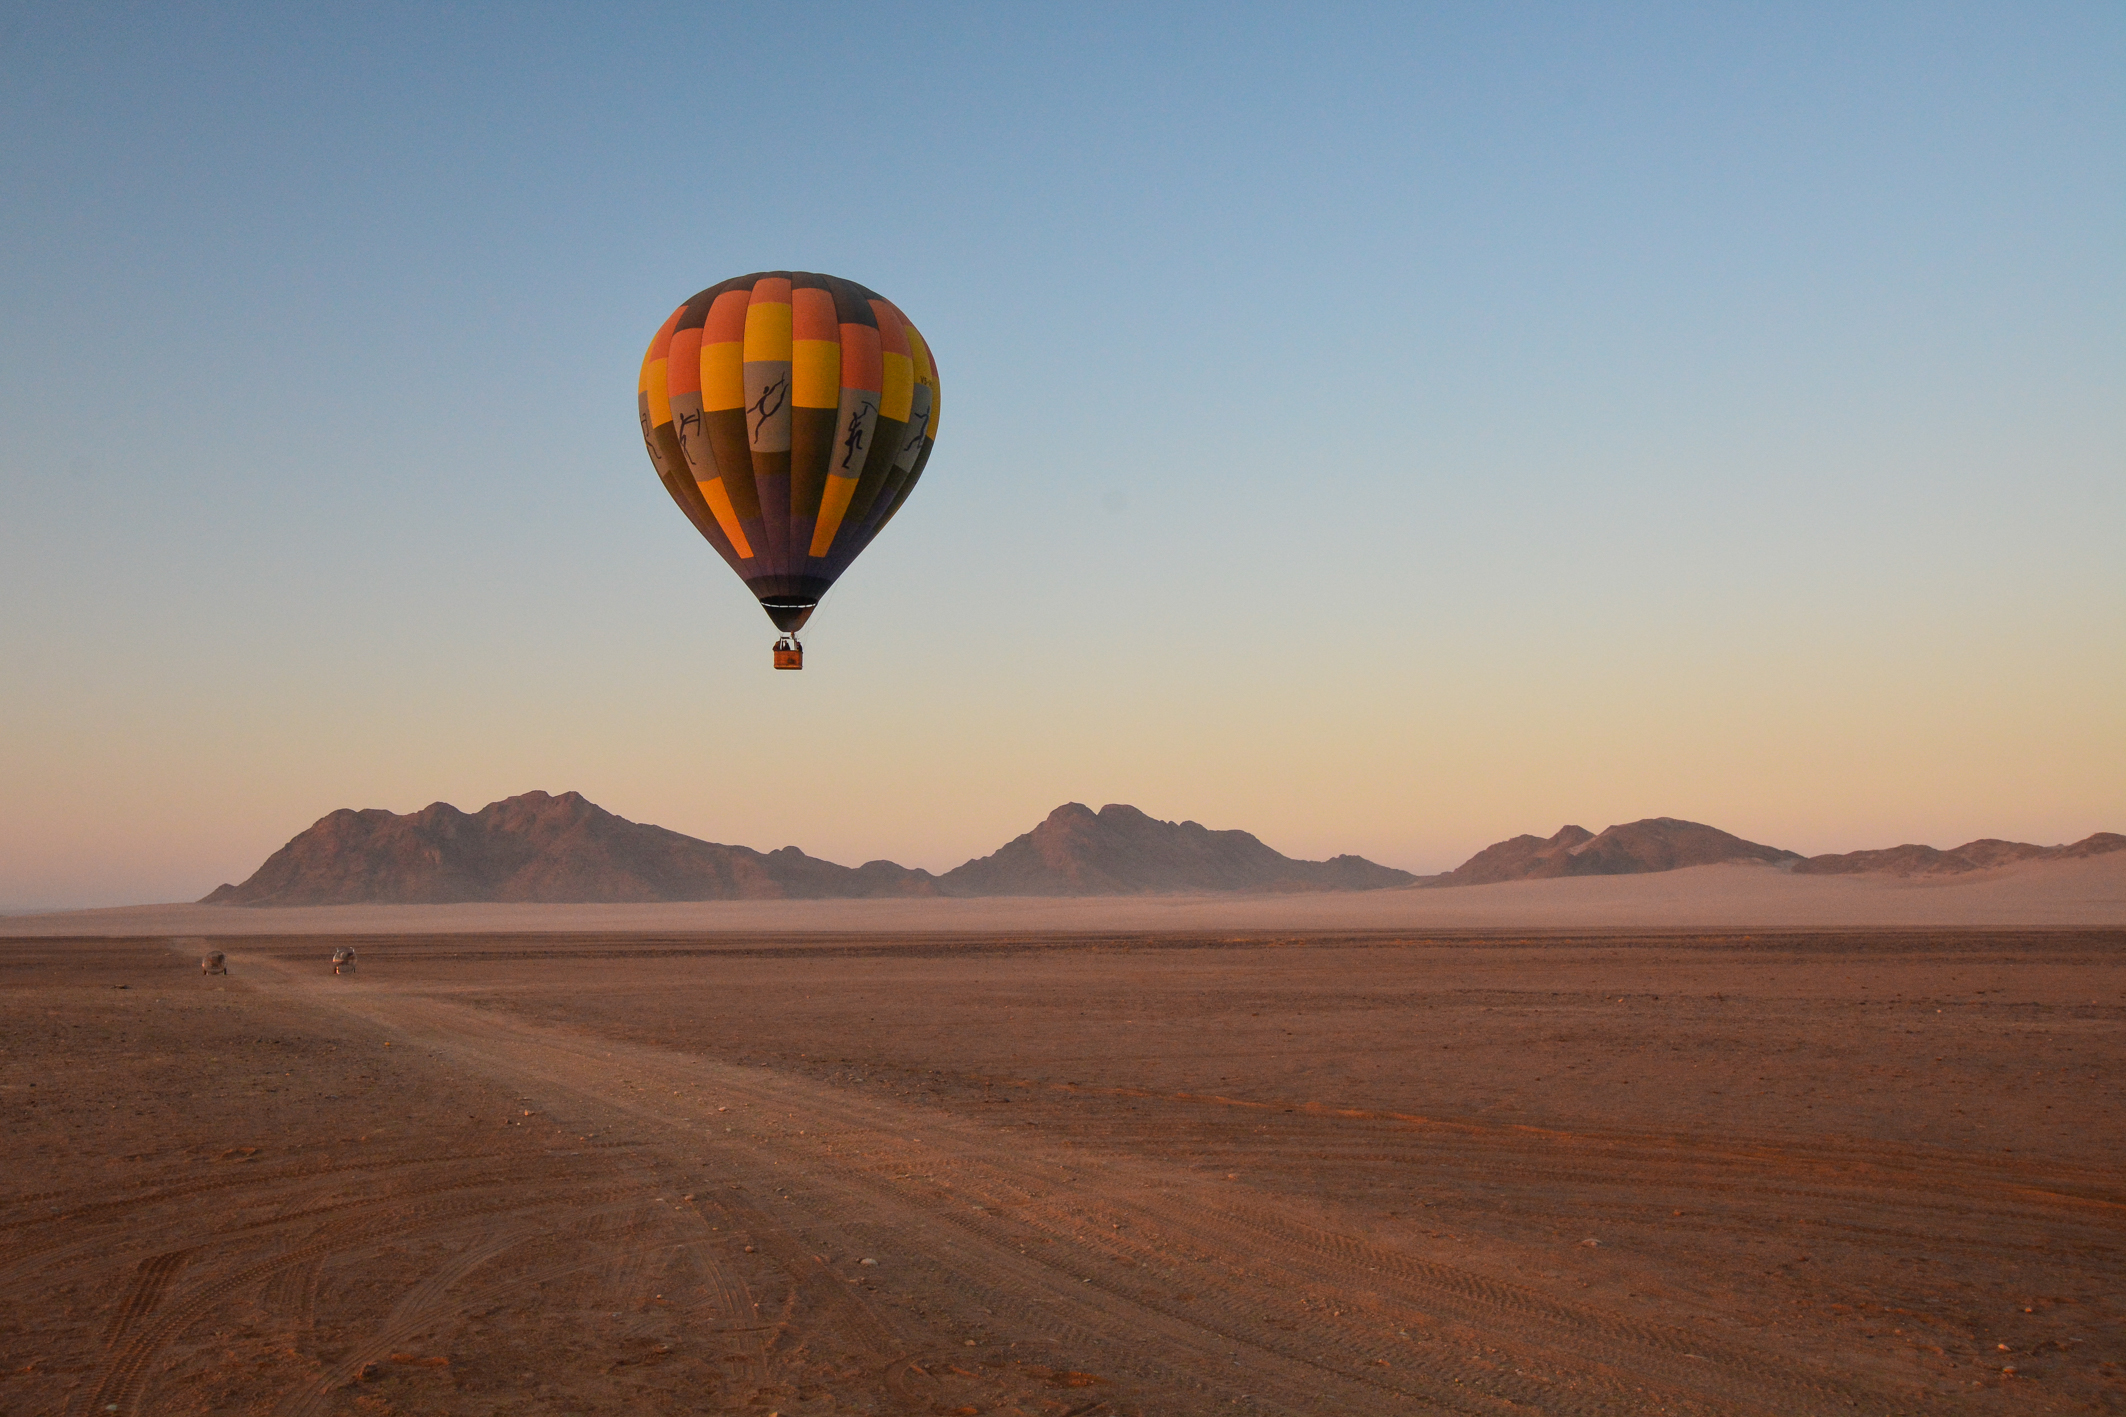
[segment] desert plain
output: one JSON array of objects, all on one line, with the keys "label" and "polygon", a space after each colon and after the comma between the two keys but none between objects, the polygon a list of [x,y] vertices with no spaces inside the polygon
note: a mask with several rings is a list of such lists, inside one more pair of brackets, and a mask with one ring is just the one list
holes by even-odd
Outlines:
[{"label": "desert plain", "polygon": [[[1,940],[0,1414],[996,1413],[1070,1417],[1203,1413],[2029,1413],[2126,1411],[2126,928],[2110,924],[1351,924],[1285,900],[1254,920],[1137,905],[1020,916],[873,917],[900,928],[850,929],[857,902],[750,929],[753,914],[524,915],[263,911],[250,930],[198,928],[244,912],[104,913],[14,921]],[[206,944],[228,951],[227,977],[200,973]],[[358,950],[355,974],[330,973],[339,944]]]}]

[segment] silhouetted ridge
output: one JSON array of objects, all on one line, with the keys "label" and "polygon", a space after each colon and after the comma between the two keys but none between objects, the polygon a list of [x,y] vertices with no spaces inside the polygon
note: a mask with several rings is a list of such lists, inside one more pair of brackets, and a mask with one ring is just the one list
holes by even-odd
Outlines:
[{"label": "silhouetted ridge", "polygon": [[1995,839],[1980,839],[1946,851],[1919,844],[1907,844],[1892,848],[1813,856],[1792,868],[1801,874],[1846,874],[1877,873],[1904,876],[1964,873],[2027,861],[2073,859],[2126,850],[2126,835],[2101,831],[2074,843],[2049,847]]},{"label": "silhouetted ridge", "polygon": [[1081,803],[1069,803],[1054,810],[1041,824],[989,856],[970,861],[938,878],[942,893],[959,896],[1066,896],[1239,891],[1276,892],[1365,890],[1413,883],[1416,876],[1350,855],[1322,862],[1288,859],[1243,830],[1212,831],[1195,822],[1162,822],[1129,805],[1109,804],[1096,813]]},{"label": "silhouetted ridge", "polygon": [[1286,858],[1244,831],[1211,832],[1196,823],[1159,822],[1130,806],[1109,806],[1097,814],[1071,803],[992,856],[969,862],[942,878],[881,859],[854,869],[810,857],[792,845],[768,852],[712,843],[620,818],[572,792],[557,796],[534,792],[490,804],[472,815],[440,802],[405,816],[377,809],[335,811],[289,842],[241,885],[222,885],[201,903],[234,905],[423,904],[490,902],[560,903],[957,895],[1090,895],[1209,891],[1343,891],[1409,884],[1417,878],[1349,855],[1312,863]]},{"label": "silhouetted ridge", "polygon": [[1730,862],[1799,863],[1800,854],[1751,842],[1709,826],[1666,816],[1610,826],[1598,835],[1569,824],[1547,839],[1527,834],[1494,844],[1447,874],[1426,881],[1429,886],[1460,886],[1545,878],[1652,873],[1692,866]]},{"label": "silhouetted ridge", "polygon": [[380,810],[335,811],[289,842],[241,886],[223,885],[204,899],[209,904],[302,905],[365,903],[604,902],[901,896],[936,894],[930,873],[876,861],[856,870],[810,857],[792,846],[765,854],[745,847],[715,844],[617,817],[571,791],[557,797],[534,791],[490,804],[474,815],[442,802],[403,816]]},{"label": "silhouetted ridge", "polygon": [[1594,834],[1577,825],[1566,825],[1548,839],[1529,834],[1514,837],[1485,848],[1439,881],[1438,884],[1484,884],[1556,873],[1549,868],[1573,847],[1593,839]]},{"label": "silhouetted ridge", "polygon": [[404,816],[377,809],[334,811],[275,852],[245,883],[218,887],[201,903],[238,905],[419,904],[494,902],[581,903],[926,896],[1091,896],[1181,893],[1360,891],[1412,885],[1442,887],[1550,878],[1651,873],[1707,864],[1760,863],[1804,874],[1954,874],[2037,861],[2096,856],[2126,850],[2126,835],[2104,832],[2054,848],[1985,838],[1945,852],[1922,844],[1809,858],[1685,820],[1662,817],[1611,826],[1598,835],[1571,824],[1547,838],[1524,834],[1489,846],[1449,873],[1423,878],[1349,854],[1312,862],[1285,857],[1248,832],[1157,820],[1131,806],[1066,804],[999,850],[939,876],[879,859],[853,869],[809,856],[792,845],[769,852],[705,841],[620,818],[573,793],[532,792],[489,804],[472,815],[440,802]]},{"label": "silhouetted ridge", "polygon": [[1427,886],[1471,885],[1555,877],[1652,873],[1690,866],[1736,862],[1760,862],[1803,874],[1889,874],[1902,876],[1963,873],[2033,861],[2071,859],[2126,850],[2126,835],[2101,831],[2073,844],[2050,847],[1987,838],[1946,851],[1914,843],[1886,849],[1802,858],[1797,853],[1750,842],[1702,824],[1664,817],[1613,826],[1596,836],[1570,824],[1548,839],[1526,834],[1487,847],[1454,870],[1420,883]]}]

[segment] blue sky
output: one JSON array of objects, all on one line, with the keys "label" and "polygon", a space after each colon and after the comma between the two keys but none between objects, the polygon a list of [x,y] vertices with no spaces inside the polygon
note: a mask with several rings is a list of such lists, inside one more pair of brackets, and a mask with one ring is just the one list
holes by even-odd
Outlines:
[{"label": "blue sky", "polygon": [[[713,839],[947,868],[1073,798],[1251,829],[1282,850],[1440,869],[1507,833],[1678,814],[1804,851],[2126,828],[2126,418],[2125,13],[2112,4],[1983,6],[897,7],[22,7],[0,17],[0,545],[0,908],[197,896],[336,806],[477,805],[538,786]],[[767,669],[768,622],[656,487],[636,432],[632,385],[647,336],[695,288],[763,267],[828,270],[880,289],[925,330],[944,376],[942,436],[921,490],[814,619],[803,676]]]}]

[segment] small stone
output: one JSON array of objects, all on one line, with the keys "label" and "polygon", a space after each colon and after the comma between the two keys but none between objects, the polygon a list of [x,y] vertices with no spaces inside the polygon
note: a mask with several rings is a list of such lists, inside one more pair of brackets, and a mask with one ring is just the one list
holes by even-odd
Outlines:
[{"label": "small stone", "polygon": [[859,1260],[860,1266],[871,1267],[876,1266],[878,1262],[875,1258],[866,1257]]},{"label": "small stone", "polygon": [[747,1245],[743,1247],[743,1252],[749,1254],[755,1252],[755,1247],[751,1245]]},{"label": "small stone", "polygon": [[977,1346],[977,1340],[969,1339],[963,1341],[964,1346],[971,1347]]},{"label": "small stone", "polygon": [[1580,1242],[1581,1247],[1600,1247],[1601,1243],[1598,1239],[1592,1238],[1587,1238]]}]

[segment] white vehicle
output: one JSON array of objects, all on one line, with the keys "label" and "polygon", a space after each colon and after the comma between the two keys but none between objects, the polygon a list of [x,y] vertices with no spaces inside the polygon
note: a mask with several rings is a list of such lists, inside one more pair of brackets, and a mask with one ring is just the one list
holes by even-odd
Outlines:
[{"label": "white vehicle", "polygon": [[204,975],[227,975],[227,970],[225,954],[219,950],[212,950],[205,953],[201,960],[202,971]]},{"label": "white vehicle", "polygon": [[332,959],[333,971],[335,975],[355,973],[356,959],[354,950],[348,947],[340,947],[334,951]]}]

